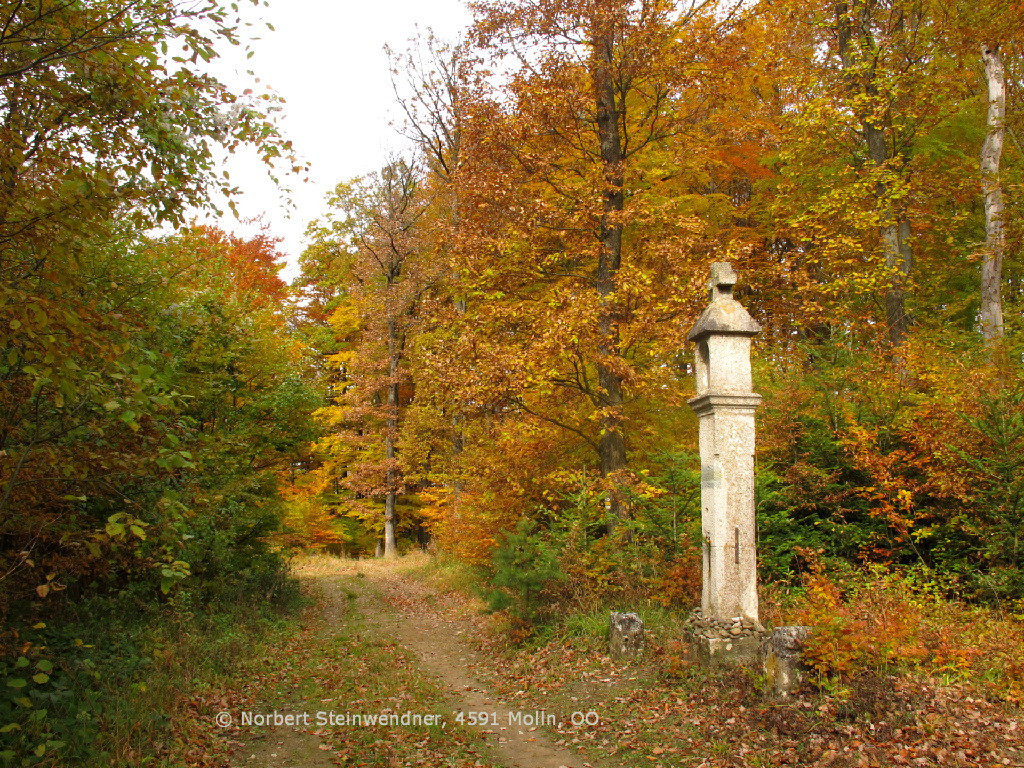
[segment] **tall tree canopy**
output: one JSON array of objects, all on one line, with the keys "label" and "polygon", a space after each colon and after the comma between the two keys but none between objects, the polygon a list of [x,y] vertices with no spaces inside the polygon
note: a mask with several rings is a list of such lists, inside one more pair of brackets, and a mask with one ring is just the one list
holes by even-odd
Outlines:
[{"label": "tall tree canopy", "polygon": [[[757,342],[759,384],[770,397],[762,456],[768,540],[820,544],[843,556],[940,560],[955,550],[991,564],[1013,558],[978,538],[983,524],[956,517],[957,504],[943,444],[962,445],[954,413],[968,414],[976,431],[994,428],[972,385],[990,395],[1019,374],[979,364],[984,387],[943,373],[952,357],[1008,362],[976,342],[1011,344],[1020,325],[1020,148],[1015,142],[1021,76],[1018,5],[1000,0],[967,9],[954,4],[873,0],[736,4],[603,0],[475,2],[473,25],[458,46],[432,40],[406,56],[393,56],[411,137],[422,153],[422,225],[408,231],[424,281],[412,322],[402,326],[401,419],[362,439],[393,433],[406,496],[450,548],[478,559],[523,515],[550,525],[588,493],[587,531],[641,528],[671,506],[662,499],[667,450],[692,445],[694,423],[683,403],[691,388],[682,334],[699,312],[708,263],[725,258],[737,263],[746,282],[738,290],[767,331]],[[333,270],[307,253],[313,303],[354,300],[364,283],[350,270]],[[347,387],[385,394],[369,371],[373,353],[365,346],[346,346]],[[388,208],[370,189],[351,187],[363,208],[386,220]],[[346,453],[344,473],[377,466],[375,453]],[[360,334],[391,315],[381,305],[361,315]],[[1016,512],[992,512],[988,520],[1010,520]],[[775,564],[792,557],[780,543]]]}]

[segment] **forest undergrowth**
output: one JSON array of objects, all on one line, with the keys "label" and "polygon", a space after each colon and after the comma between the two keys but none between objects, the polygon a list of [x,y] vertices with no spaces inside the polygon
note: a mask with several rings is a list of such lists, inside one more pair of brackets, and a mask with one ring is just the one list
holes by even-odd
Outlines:
[{"label": "forest undergrowth", "polygon": [[[1020,618],[936,598],[902,578],[875,570],[863,573],[859,585],[844,594],[818,573],[803,590],[763,590],[764,618],[768,626],[806,622],[827,612],[834,624],[817,622],[818,638],[808,646],[809,671],[806,683],[788,699],[773,698],[759,669],[709,670],[696,663],[682,634],[685,611],[667,610],[656,601],[613,601],[584,613],[563,610],[559,619],[540,626],[526,640],[516,632],[517,622],[506,613],[481,613],[479,641],[495,661],[483,679],[520,706],[558,712],[595,711],[601,719],[596,726],[580,728],[568,741],[596,757],[609,758],[624,766],[764,766],[1017,765],[1024,761],[1024,718],[1019,660],[1024,649]],[[635,610],[646,620],[647,652],[635,661],[614,661],[607,655],[608,609]],[[462,567],[438,561],[419,564],[407,571],[481,610],[487,605]]]}]

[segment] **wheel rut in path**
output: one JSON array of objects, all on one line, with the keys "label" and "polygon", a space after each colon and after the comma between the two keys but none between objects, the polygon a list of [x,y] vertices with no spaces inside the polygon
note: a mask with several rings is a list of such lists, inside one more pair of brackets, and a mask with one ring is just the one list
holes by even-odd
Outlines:
[{"label": "wheel rut in path", "polygon": [[[429,587],[404,577],[392,568],[375,564],[359,571],[364,577],[345,582],[357,593],[357,607],[369,624],[416,654],[423,669],[438,679],[445,690],[451,710],[447,720],[452,721],[458,711],[495,713],[497,725],[490,723],[480,728],[505,766],[520,768],[586,768],[590,766],[582,757],[555,743],[542,730],[509,723],[509,713],[520,713],[521,709],[508,707],[474,677],[471,665],[487,662],[467,639],[475,629],[470,621],[442,615],[430,604],[437,595]],[[397,610],[373,592],[380,592],[402,608]],[[361,582],[368,582],[374,589],[368,589]]]},{"label": "wheel rut in path", "polygon": [[[417,655],[420,670],[431,676],[446,695],[440,713],[451,728],[458,712],[466,713],[465,726],[477,729],[488,743],[493,761],[477,763],[488,768],[601,768],[555,742],[539,729],[510,723],[509,715],[523,710],[506,706],[475,677],[471,665],[487,662],[469,639],[477,629],[470,619],[455,615],[456,611],[438,609],[435,602],[444,598],[426,585],[403,576],[393,564],[376,561],[360,562],[336,560],[328,564],[321,560],[311,571],[300,567],[298,577],[313,586],[322,599],[323,622],[317,631],[325,644],[338,635],[349,620],[353,606],[360,615],[368,633],[392,640]],[[242,738],[230,764],[234,768],[329,768],[339,764],[322,744],[322,739],[309,728],[278,726]],[[497,724],[474,726],[467,717],[470,712],[494,713]],[[300,701],[276,702],[277,708],[302,710]]]}]

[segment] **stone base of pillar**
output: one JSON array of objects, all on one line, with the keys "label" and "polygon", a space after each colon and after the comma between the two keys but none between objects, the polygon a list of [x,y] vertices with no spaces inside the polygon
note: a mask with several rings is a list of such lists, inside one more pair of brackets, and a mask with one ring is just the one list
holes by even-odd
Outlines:
[{"label": "stone base of pillar", "polygon": [[717,620],[702,615],[701,610],[696,610],[686,621],[686,634],[695,659],[706,667],[725,667],[739,665],[754,665],[758,659],[758,654],[764,635],[763,628],[754,622],[739,618],[731,620]]},{"label": "stone base of pillar", "polygon": [[751,636],[732,639],[711,638],[690,634],[690,644],[693,649],[694,657],[703,667],[728,667],[740,665],[752,665],[756,663],[761,641],[760,637]]}]

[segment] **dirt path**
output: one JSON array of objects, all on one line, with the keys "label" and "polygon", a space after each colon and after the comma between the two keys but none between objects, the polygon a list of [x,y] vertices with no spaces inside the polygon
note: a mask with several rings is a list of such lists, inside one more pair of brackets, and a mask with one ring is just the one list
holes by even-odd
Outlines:
[{"label": "dirt path", "polygon": [[[490,663],[477,652],[471,640],[476,628],[470,619],[445,603],[446,599],[421,583],[402,575],[397,567],[377,562],[334,561],[319,561],[316,568],[299,569],[299,576],[323,596],[323,624],[317,642],[329,643],[341,630],[344,622],[352,622],[354,608],[366,634],[376,636],[379,642],[394,641],[416,655],[421,673],[434,679],[446,699],[438,707],[449,729],[459,723],[478,730],[490,746],[491,758],[477,765],[512,768],[588,768],[592,765],[570,750],[554,742],[536,724],[566,717],[562,714],[520,710],[504,705],[474,676],[474,665]],[[323,768],[340,765],[314,728],[299,726],[266,727],[239,741],[232,768]],[[274,703],[273,709],[299,711],[304,708],[303,702],[293,700]],[[320,700],[329,700],[329,692],[321,691]]]},{"label": "dirt path", "polygon": [[[306,727],[283,725],[268,725],[257,729],[252,735],[237,742],[238,746],[231,764],[232,768],[335,768],[338,764],[331,756],[327,746],[313,730]],[[345,571],[339,569],[337,574],[328,576],[315,572],[300,574],[300,579],[314,582],[322,586],[318,591],[328,596],[323,605],[325,614],[319,640],[325,643],[338,633],[345,614],[343,603],[344,594],[339,585]],[[308,710],[306,703],[297,698],[289,697],[280,701],[264,702],[261,711],[279,710],[288,713]]]},{"label": "dirt path", "polygon": [[490,661],[481,657],[469,640],[475,629],[469,618],[454,616],[452,611],[439,612],[434,604],[443,598],[423,584],[404,577],[396,570],[374,565],[362,571],[372,586],[387,598],[387,605],[365,588],[360,590],[357,602],[360,610],[372,624],[417,654],[424,670],[439,679],[447,692],[453,719],[462,713],[464,723],[472,725],[473,716],[482,714],[485,722],[479,726],[506,765],[522,768],[582,768],[591,765],[547,737],[537,724],[560,719],[561,715],[537,710],[524,711],[508,707],[487,690],[473,674],[473,667]]}]

